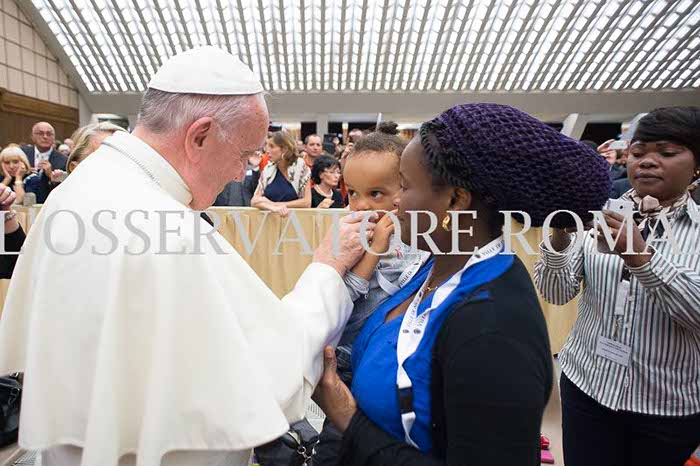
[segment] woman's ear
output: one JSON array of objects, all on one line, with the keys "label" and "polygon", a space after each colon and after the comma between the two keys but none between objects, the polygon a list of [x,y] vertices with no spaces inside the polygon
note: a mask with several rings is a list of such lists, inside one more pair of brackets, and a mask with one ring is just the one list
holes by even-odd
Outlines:
[{"label": "woman's ear", "polygon": [[471,192],[466,190],[462,188],[454,188],[452,194],[450,205],[450,210],[456,210],[465,211],[469,210],[472,206],[473,200],[473,196]]}]

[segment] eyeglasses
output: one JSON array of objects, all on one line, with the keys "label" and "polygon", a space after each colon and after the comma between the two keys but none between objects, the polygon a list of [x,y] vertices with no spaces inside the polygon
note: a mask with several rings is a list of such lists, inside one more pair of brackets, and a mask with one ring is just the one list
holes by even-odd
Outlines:
[{"label": "eyeglasses", "polygon": [[45,137],[51,137],[55,136],[55,133],[52,131],[36,131],[32,133],[34,134],[33,135]]}]

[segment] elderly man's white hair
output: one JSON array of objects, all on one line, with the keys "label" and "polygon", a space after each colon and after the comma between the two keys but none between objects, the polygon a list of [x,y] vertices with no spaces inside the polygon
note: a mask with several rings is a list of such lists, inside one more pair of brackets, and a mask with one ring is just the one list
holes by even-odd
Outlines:
[{"label": "elderly man's white hair", "polygon": [[185,128],[200,118],[209,117],[217,121],[221,137],[225,140],[229,140],[230,131],[251,112],[254,106],[264,99],[264,93],[252,95],[210,95],[171,93],[151,88],[147,90],[142,100],[138,118],[138,125],[156,134],[165,134]]}]

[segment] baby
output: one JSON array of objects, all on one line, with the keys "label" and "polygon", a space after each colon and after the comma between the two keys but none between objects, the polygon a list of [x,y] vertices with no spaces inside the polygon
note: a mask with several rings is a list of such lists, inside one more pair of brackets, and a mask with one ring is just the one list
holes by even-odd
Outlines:
[{"label": "baby", "polygon": [[[380,256],[389,250],[393,233],[393,223],[389,215],[385,215],[377,222],[370,248],[375,254],[367,253],[353,269],[346,274],[345,281],[354,304],[353,311],[336,350],[339,376],[349,388],[352,380],[351,363],[352,346],[366,321],[382,302],[399,290],[402,285],[408,282],[428,256],[425,252],[411,252],[408,246],[404,245]],[[343,176],[348,195],[349,207],[351,211],[395,211],[393,202],[400,189],[399,165],[401,153],[408,142],[399,137],[396,124],[387,122],[379,125],[376,131],[364,136],[355,143],[353,151],[344,161]],[[325,423],[314,457],[314,466],[336,466],[342,437],[332,425]]]}]

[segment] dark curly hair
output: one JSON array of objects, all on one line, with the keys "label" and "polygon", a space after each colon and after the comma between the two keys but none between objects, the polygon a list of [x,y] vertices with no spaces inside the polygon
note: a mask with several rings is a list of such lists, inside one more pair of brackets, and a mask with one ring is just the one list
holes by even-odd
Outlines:
[{"label": "dark curly hair", "polygon": [[408,142],[399,135],[398,126],[395,122],[382,122],[377,126],[376,130],[364,136],[354,144],[352,158],[359,154],[371,152],[374,153],[393,153],[400,157]]},{"label": "dark curly hair", "polygon": [[436,119],[424,123],[419,130],[419,135],[425,154],[424,164],[432,176],[432,183],[435,188],[441,188],[447,186],[462,188],[471,193],[488,209],[487,223],[492,233],[499,234],[502,227],[501,216],[497,209],[496,201],[478,181],[478,177],[473,176],[471,168],[467,162],[467,158],[461,155],[452,147],[446,147],[439,142],[437,134],[446,130],[446,124]]},{"label": "dark curly hair", "polygon": [[[609,198],[611,187],[607,162],[588,146],[565,136],[531,116],[513,107],[486,103],[456,105],[420,127],[419,135],[425,154],[424,163],[432,177],[434,189],[446,186],[461,188],[473,194],[478,204],[490,212],[507,211],[522,211],[527,213],[535,227],[541,226],[550,214],[562,210],[569,210],[585,222],[592,219],[591,211],[599,210]],[[564,215],[555,215],[551,221],[552,228],[565,228],[574,225],[573,217]]]},{"label": "dark curly hair", "polygon": [[341,168],[339,162],[336,158],[328,155],[319,155],[314,162],[311,171],[311,176],[312,180],[316,185],[321,183],[320,175],[327,169],[335,167]]}]

